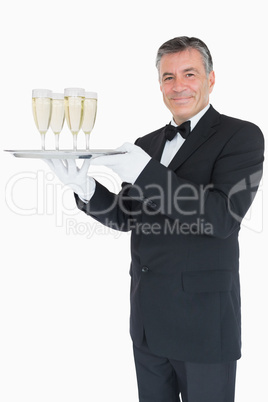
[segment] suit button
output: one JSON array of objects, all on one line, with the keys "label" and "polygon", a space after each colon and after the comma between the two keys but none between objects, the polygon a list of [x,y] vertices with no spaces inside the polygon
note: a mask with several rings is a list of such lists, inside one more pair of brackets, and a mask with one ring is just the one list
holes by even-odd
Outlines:
[{"label": "suit button", "polygon": [[142,272],[145,273],[146,273],[150,270],[149,269],[147,266],[143,266],[142,268]]}]

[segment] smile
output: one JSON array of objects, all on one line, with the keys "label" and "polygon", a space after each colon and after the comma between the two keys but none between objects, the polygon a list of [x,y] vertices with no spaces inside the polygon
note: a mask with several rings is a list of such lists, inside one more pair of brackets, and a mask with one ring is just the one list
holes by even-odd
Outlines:
[{"label": "smile", "polygon": [[191,97],[183,97],[175,98],[176,97],[170,99],[170,100],[175,102],[178,103],[187,103],[193,98]]}]

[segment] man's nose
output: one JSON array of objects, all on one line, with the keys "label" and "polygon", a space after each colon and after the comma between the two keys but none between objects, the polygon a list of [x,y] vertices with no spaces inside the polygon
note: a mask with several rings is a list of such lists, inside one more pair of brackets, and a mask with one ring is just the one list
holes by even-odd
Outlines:
[{"label": "man's nose", "polygon": [[176,77],[173,82],[173,89],[175,92],[179,92],[183,91],[186,87],[186,84],[184,79],[179,77]]}]

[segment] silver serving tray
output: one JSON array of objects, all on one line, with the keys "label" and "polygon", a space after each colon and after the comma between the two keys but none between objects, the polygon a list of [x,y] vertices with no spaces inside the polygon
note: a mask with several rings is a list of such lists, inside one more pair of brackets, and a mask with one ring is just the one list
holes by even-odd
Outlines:
[{"label": "silver serving tray", "polygon": [[125,153],[126,152],[119,152],[114,150],[108,149],[92,149],[88,150],[76,150],[78,151],[70,150],[4,150],[10,153],[19,158],[29,158],[50,159],[91,159],[99,156],[108,155],[113,155]]}]

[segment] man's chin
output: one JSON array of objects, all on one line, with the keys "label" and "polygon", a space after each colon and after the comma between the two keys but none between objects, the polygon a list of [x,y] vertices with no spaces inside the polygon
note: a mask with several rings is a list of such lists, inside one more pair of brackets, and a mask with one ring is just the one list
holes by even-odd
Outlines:
[{"label": "man's chin", "polygon": [[183,122],[188,120],[195,115],[195,112],[186,108],[180,108],[179,110],[177,109],[172,112],[174,120],[177,124],[181,124]]}]

